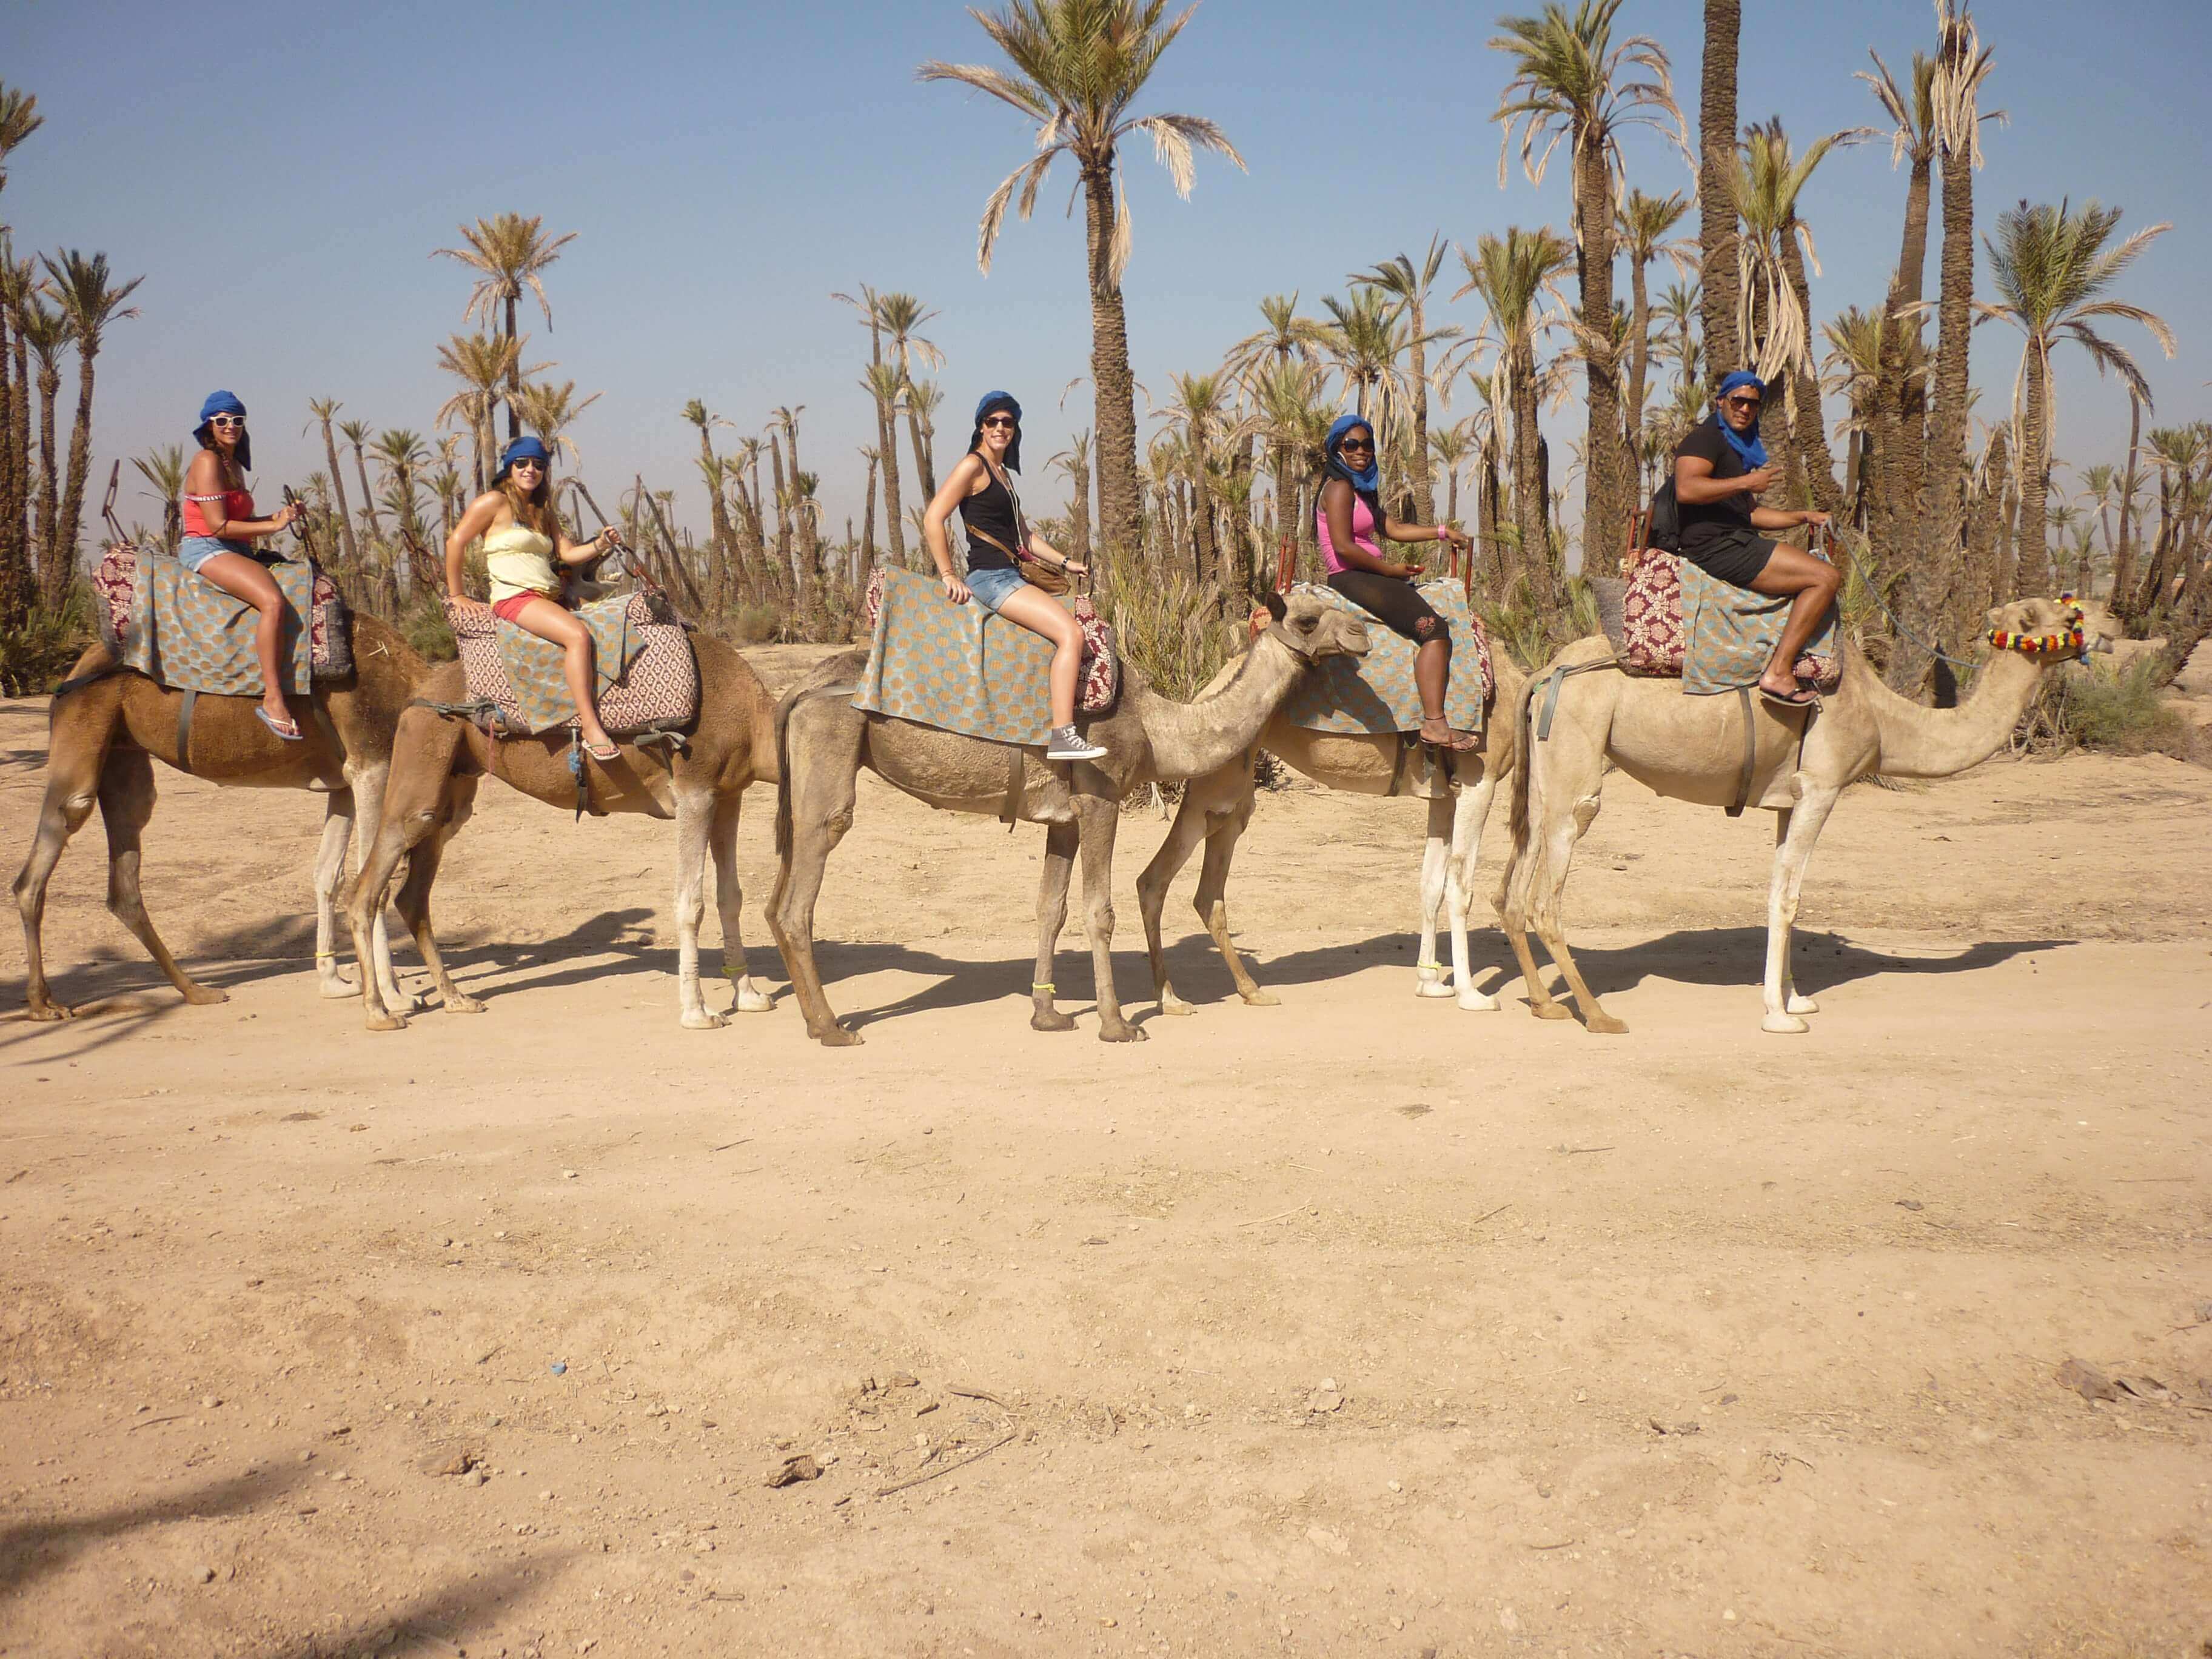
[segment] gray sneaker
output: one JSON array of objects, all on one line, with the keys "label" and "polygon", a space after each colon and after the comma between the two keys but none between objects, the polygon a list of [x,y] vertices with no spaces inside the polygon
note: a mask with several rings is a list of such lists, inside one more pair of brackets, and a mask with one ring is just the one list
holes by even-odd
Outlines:
[{"label": "gray sneaker", "polygon": [[1050,761],[1091,761],[1104,757],[1109,751],[1090,742],[1079,735],[1075,726],[1052,728],[1046,757]]}]

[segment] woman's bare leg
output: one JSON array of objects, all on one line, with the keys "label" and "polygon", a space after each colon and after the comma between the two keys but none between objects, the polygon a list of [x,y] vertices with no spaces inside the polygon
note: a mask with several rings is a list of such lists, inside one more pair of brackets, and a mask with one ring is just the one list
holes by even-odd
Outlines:
[{"label": "woman's bare leg", "polygon": [[1071,613],[1040,589],[1025,584],[1000,606],[1000,614],[1052,641],[1055,648],[1050,671],[1051,723],[1056,727],[1073,725],[1082,642],[1081,628]]},{"label": "woman's bare leg", "polygon": [[1767,563],[1750,585],[1752,591],[1771,596],[1795,596],[1778,647],[1759,681],[1763,689],[1790,696],[1799,692],[1794,665],[1826,617],[1840,587],[1841,574],[1832,564],[1785,544],[1777,547]]},{"label": "woman's bare leg", "polygon": [[581,736],[586,744],[594,747],[611,747],[613,741],[605,732],[596,707],[594,645],[589,629],[576,615],[550,599],[538,598],[521,607],[514,618],[518,625],[534,635],[562,646],[564,650],[564,678],[579,711]]},{"label": "woman's bare leg", "polygon": [[256,606],[255,646],[264,677],[263,708],[272,721],[297,731],[284,697],[287,678],[279,659],[285,599],[266,568],[258,562],[243,555],[223,553],[212,556],[199,567],[198,574],[224,592]]}]

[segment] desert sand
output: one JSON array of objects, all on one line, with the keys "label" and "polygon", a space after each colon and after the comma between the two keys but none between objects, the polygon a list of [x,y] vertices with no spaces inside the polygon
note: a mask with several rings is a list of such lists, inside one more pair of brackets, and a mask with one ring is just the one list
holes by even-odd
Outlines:
[{"label": "desert sand", "polygon": [[[1075,1034],[1026,1028],[1040,832],[934,813],[864,779],[858,825],[834,857],[819,922],[830,995],[866,1046],[822,1050],[789,1004],[696,1034],[677,1027],[667,826],[633,818],[576,823],[488,781],[445,867],[435,913],[476,1017],[426,1011],[389,1036],[314,994],[308,878],[320,803],[161,775],[144,880],[156,924],[228,1003],[184,1007],[106,911],[96,822],[57,875],[46,938],[65,1024],[26,1023],[15,930],[0,955],[0,1652],[9,1656],[1249,1655],[2181,1655],[2212,1634],[2211,773],[2166,758],[1997,761],[1924,790],[1852,789],[1828,826],[1805,891],[1798,980],[1823,1006],[1806,1037],[1759,1031],[1768,824],[1660,801],[1616,774],[1569,893],[1583,963],[1628,1036],[1531,1020],[1494,928],[1474,939],[1498,1013],[1412,995],[1419,805],[1292,788],[1264,796],[1231,889],[1233,920],[1278,1007],[1239,1004],[1178,888],[1169,916],[1187,1020],[1153,1012],[1133,884],[1164,826],[1129,814],[1117,871],[1121,988],[1149,1042],[1099,1044],[1079,930],[1057,974]],[[0,703],[0,847],[20,861],[43,784],[44,705]],[[742,839],[754,974],[783,986],[759,911],[773,878],[771,793],[750,798]],[[2057,1380],[2069,1359],[2095,1368],[2116,1398],[2089,1401]],[[806,653],[749,653],[775,682]]]}]

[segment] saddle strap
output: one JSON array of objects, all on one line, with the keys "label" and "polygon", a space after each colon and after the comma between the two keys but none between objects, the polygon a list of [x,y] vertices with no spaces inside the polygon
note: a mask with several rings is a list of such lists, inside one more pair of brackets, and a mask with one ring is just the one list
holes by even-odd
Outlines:
[{"label": "saddle strap", "polygon": [[1007,774],[1006,791],[999,816],[1000,821],[1011,830],[1018,819],[1023,797],[1025,775],[1025,753],[1019,746],[1010,744],[1005,746],[1007,757]]},{"label": "saddle strap", "polygon": [[337,760],[342,774],[349,758],[345,747],[321,700],[311,696],[309,701],[311,714],[322,737]]},{"label": "saddle strap", "polygon": [[189,754],[190,734],[199,692],[196,690],[185,690],[181,696],[178,712],[176,730],[177,768],[189,775],[191,772]]},{"label": "saddle strap", "polygon": [[1726,815],[1731,817],[1740,817],[1749,803],[1756,763],[1756,733],[1750,689],[1741,685],[1735,688],[1743,726],[1743,748],[1741,770],[1734,804],[1726,809]]}]

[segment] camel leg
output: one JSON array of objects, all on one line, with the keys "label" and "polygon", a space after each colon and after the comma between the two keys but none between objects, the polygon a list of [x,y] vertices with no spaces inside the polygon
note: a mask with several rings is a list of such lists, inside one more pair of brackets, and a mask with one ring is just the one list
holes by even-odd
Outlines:
[{"label": "camel leg", "polygon": [[1802,787],[1797,806],[1778,812],[1776,854],[1770,886],[1769,935],[1764,989],[1765,1010],[1761,1028],[1771,1034],[1802,1034],[1810,1028],[1801,1016],[1819,1011],[1816,1000],[1796,994],[1791,973],[1792,933],[1802,882],[1814,843],[1839,793],[1835,788]]},{"label": "camel leg", "polygon": [[1453,813],[1451,852],[1447,872],[1445,900],[1452,942],[1452,980],[1459,1008],[1469,1011],[1496,1011],[1500,1006],[1497,995],[1475,989],[1469,957],[1468,919],[1483,832],[1495,790],[1495,776],[1486,766],[1480,781],[1462,784]]},{"label": "camel leg", "polygon": [[100,794],[100,780],[106,749],[105,734],[94,734],[96,741],[64,744],[60,739],[61,720],[56,719],[56,737],[50,748],[49,775],[32,848],[13,887],[24,933],[27,963],[26,1004],[28,1018],[41,1021],[67,1019],[73,1011],[52,1001],[43,968],[42,938],[44,908],[48,882],[70,839],[88,817]]},{"label": "camel leg", "polygon": [[810,1035],[827,1046],[856,1046],[862,1036],[838,1024],[823,988],[813,951],[814,913],[829,856],[852,825],[866,721],[848,707],[826,699],[804,698],[785,714],[784,763],[778,810],[783,856],[767,915]]},{"label": "camel leg", "polygon": [[348,872],[349,852],[356,820],[356,800],[350,787],[333,791],[325,798],[325,815],[314,869],[314,890],[317,907],[314,968],[319,996],[326,1000],[347,999],[356,994],[356,986],[338,969],[336,947],[337,913]]},{"label": "camel leg", "polygon": [[1456,797],[1437,796],[1427,801],[1427,823],[1420,876],[1421,924],[1417,960],[1417,997],[1442,998],[1453,995],[1453,985],[1444,977],[1443,964],[1437,958],[1436,944],[1440,915],[1444,909]]},{"label": "camel leg", "polygon": [[726,1024],[726,1017],[710,1012],[704,1006],[698,973],[698,936],[704,908],[703,885],[714,803],[711,793],[703,788],[681,791],[677,798],[675,914],[678,936],[680,1024],[687,1030],[718,1030]]},{"label": "camel leg", "polygon": [[737,866],[736,843],[742,802],[742,793],[732,793],[716,799],[710,829],[709,846],[715,872],[717,907],[721,927],[724,976],[732,981],[736,995],[732,1012],[744,1013],[772,1012],[774,999],[754,985],[748,975],[742,925],[742,889]]},{"label": "camel leg", "polygon": [[[1599,812],[1603,762],[1601,744],[1563,713],[1553,737],[1544,744],[1529,769],[1528,838],[1522,857],[1534,862],[1514,876],[1521,915],[1513,926],[1531,925],[1559,969],[1570,992],[1583,1012],[1586,1029],[1598,1034],[1621,1034],[1628,1027],[1604,1011],[1582,975],[1567,944],[1562,915],[1563,899],[1575,847]],[[1542,991],[1525,939],[1516,938],[1516,951],[1530,984],[1532,1012],[1543,1018],[1565,1018],[1566,1011]]]},{"label": "camel leg", "polygon": [[[364,965],[360,977],[366,1024],[373,1031],[403,1030],[403,1011],[387,1001],[384,975],[369,969],[377,961],[374,939],[380,928],[395,867],[419,844],[434,836],[451,804],[447,799],[454,751],[460,740],[457,732],[428,711],[410,710],[402,714],[394,745],[394,764],[385,775],[375,816],[362,821],[375,827],[348,895],[348,920],[357,961]],[[356,785],[366,810],[369,791],[364,780]],[[410,860],[410,884],[416,875]]]},{"label": "camel leg", "polygon": [[[381,820],[382,804],[389,772],[388,764],[381,763],[359,768],[355,776],[353,792],[356,801],[356,848],[365,859],[368,840],[375,835]],[[383,999],[389,1006],[403,1014],[422,1007],[423,1000],[399,986],[391,957],[388,926],[384,910],[380,907],[372,927],[373,965]]]},{"label": "camel leg", "polygon": [[157,934],[143,903],[140,883],[141,832],[152,816],[156,795],[151,759],[143,750],[131,748],[109,750],[100,773],[99,799],[109,846],[108,909],[135,935],[187,1003],[205,1006],[228,1001],[227,993],[192,980],[177,963]]},{"label": "camel leg", "polygon": [[1226,885],[1236,848],[1250,820],[1253,796],[1247,794],[1240,808],[1209,830],[1205,845],[1200,881],[1193,902],[1232,978],[1241,1000],[1248,1006],[1278,1006],[1280,999],[1258,984],[1234,944],[1225,903]]},{"label": "camel leg", "polygon": [[1195,779],[1186,788],[1167,836],[1138,879],[1137,889],[1158,1004],[1163,1014],[1185,1016],[1194,1012],[1194,1006],[1174,993],[1163,952],[1162,917],[1168,890],[1193,850],[1206,835],[1206,812],[1196,799]]},{"label": "camel leg", "polygon": [[408,872],[393,903],[408,927],[433,981],[433,986],[447,1012],[470,1013],[483,1012],[484,1003],[459,990],[449,975],[436,942],[430,914],[429,899],[445,848],[471,813],[477,781],[474,777],[448,778],[434,827],[410,853]]},{"label": "camel leg", "polygon": [[1074,823],[1054,823],[1048,826],[1046,849],[1040,884],[1038,903],[1039,941],[1032,987],[1033,1011],[1030,1023],[1033,1030],[1057,1032],[1074,1030],[1075,1019],[1056,1008],[1056,989],[1054,980],[1057,939],[1064,926],[1073,858],[1079,842],[1078,828]]},{"label": "camel leg", "polygon": [[1118,829],[1119,805],[1115,800],[1093,796],[1077,796],[1075,803],[1082,860],[1085,927],[1094,957],[1095,994],[1101,1021],[1100,1040],[1109,1042],[1143,1042],[1147,1035],[1124,1018],[1114,980],[1111,951],[1114,921],[1110,886],[1115,837]]}]

